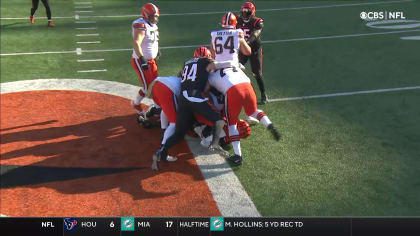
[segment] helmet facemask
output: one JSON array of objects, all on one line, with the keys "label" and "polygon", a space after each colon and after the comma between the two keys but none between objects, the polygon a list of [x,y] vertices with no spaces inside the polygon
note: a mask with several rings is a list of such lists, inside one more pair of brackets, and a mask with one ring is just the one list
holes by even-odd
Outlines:
[{"label": "helmet facemask", "polygon": [[243,9],[242,9],[240,13],[242,18],[243,18],[244,22],[247,22],[245,23],[249,22],[249,19],[250,21],[252,14],[252,10],[250,9],[245,9],[247,8]]}]

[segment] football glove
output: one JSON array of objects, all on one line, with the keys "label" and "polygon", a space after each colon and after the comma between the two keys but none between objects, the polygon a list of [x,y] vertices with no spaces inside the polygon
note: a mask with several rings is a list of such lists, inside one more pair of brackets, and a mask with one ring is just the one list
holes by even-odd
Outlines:
[{"label": "football glove", "polygon": [[141,56],[140,58],[141,62],[141,65],[140,65],[143,71],[144,70],[148,70],[149,67],[148,62],[144,57],[145,56]]}]

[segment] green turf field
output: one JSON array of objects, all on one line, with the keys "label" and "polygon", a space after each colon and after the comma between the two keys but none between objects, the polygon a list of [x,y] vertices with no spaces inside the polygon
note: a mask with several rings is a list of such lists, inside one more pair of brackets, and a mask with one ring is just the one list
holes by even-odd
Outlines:
[{"label": "green turf field", "polygon": [[[284,138],[278,143],[272,140],[262,126],[254,126],[251,136],[241,142],[244,159],[243,166],[234,169],[242,184],[263,216],[420,216],[420,89],[400,91],[269,103],[261,107],[278,126]],[[420,27],[393,29],[369,28],[360,17],[360,12],[379,11],[402,11],[407,19],[420,21],[420,1],[377,1],[365,6],[366,1],[256,1],[257,15],[264,19],[263,45],[264,53],[264,73],[267,90],[270,99],[381,89],[420,86],[420,40],[403,40],[399,37],[420,35]],[[30,3],[26,0],[1,0],[1,82],[47,78],[82,78],[110,80],[139,85],[138,79],[130,64],[131,52],[131,23],[140,13],[140,7],[146,2],[135,0],[90,0],[93,4],[92,13],[80,13],[80,20],[75,20],[75,1],[58,0],[50,2],[56,28],[46,28],[46,19],[36,18],[33,26],[29,22]],[[162,56],[159,62],[159,76],[176,75],[184,60],[192,56],[194,47],[170,48],[165,47],[209,44],[210,31],[218,28],[223,13],[210,13],[239,9],[243,1],[156,1],[162,12],[159,25]],[[41,3],[35,17],[45,17],[45,10]],[[99,62],[77,63],[78,59],[98,59],[105,59]],[[14,53],[53,52],[53,54],[14,55]],[[76,71],[106,69],[106,72],[82,73]],[[84,37],[75,35],[98,32],[100,36]],[[100,41],[100,44],[77,44],[81,41]],[[96,27],[96,30],[80,30],[79,27]],[[176,14],[198,12],[211,12],[206,14]],[[82,56],[75,53],[76,48],[82,48]],[[77,23],[77,21],[91,21],[95,23]],[[87,18],[82,15],[98,16]]]}]

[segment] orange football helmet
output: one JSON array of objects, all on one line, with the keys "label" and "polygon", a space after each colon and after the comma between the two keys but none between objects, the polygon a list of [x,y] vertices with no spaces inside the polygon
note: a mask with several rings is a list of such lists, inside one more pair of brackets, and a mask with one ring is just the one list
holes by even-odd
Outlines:
[{"label": "orange football helmet", "polygon": [[237,130],[238,128],[240,138],[243,139],[247,138],[251,133],[251,129],[249,124],[244,120],[239,120],[237,124]]},{"label": "orange football helmet", "polygon": [[236,28],[237,20],[237,18],[235,14],[231,12],[228,12],[222,17],[221,24],[223,28],[234,29]]},{"label": "orange football helmet", "polygon": [[157,20],[155,20],[155,16],[159,17],[160,16],[160,12],[159,8],[155,5],[151,3],[146,3],[142,8],[142,14],[143,18],[152,23],[157,23]]},{"label": "orange football helmet", "polygon": [[199,58],[204,57],[211,58],[211,52],[207,47],[203,46],[198,48],[194,51],[194,56],[195,58]]}]

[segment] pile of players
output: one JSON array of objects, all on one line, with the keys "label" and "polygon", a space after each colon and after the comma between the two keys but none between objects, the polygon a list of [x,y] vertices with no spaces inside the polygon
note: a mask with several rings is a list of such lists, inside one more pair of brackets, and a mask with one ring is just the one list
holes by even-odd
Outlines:
[{"label": "pile of players", "polygon": [[[183,139],[188,130],[193,129],[202,140],[201,144],[212,150],[223,152],[221,145],[232,143],[234,154],[227,159],[233,165],[241,165],[243,160],[240,144],[240,138],[246,138],[250,133],[249,123],[238,119],[243,107],[247,118],[265,125],[276,140],[280,140],[280,134],[274,125],[263,111],[257,108],[257,97],[249,79],[243,71],[243,65],[249,57],[252,69],[261,91],[261,104],[267,103],[267,99],[262,81],[261,65],[255,61],[262,62],[260,33],[262,28],[262,19],[255,17],[255,5],[247,1],[241,8],[241,16],[238,21],[237,16],[231,12],[226,13],[221,19],[222,29],[211,32],[211,49],[201,46],[195,50],[193,58],[184,63],[183,68],[177,76],[165,77],[157,77],[157,66],[155,60],[159,53],[157,23],[160,12],[156,6],[150,3],[143,6],[142,11],[143,17],[133,22],[133,53],[132,64],[138,75],[143,85],[136,99],[132,101],[132,106],[139,114],[139,120],[144,124],[147,119],[160,111],[160,122],[163,133],[160,149],[153,156],[152,169],[157,170],[159,161],[175,161],[176,158],[168,156],[168,150]],[[147,113],[141,103],[149,88],[151,92],[155,105]],[[237,29],[238,22],[243,28]]]}]

